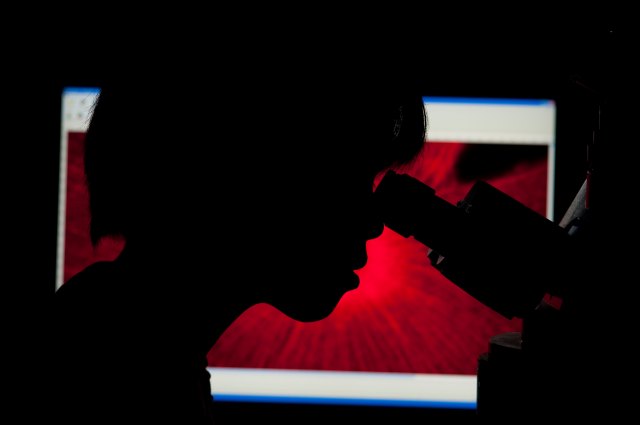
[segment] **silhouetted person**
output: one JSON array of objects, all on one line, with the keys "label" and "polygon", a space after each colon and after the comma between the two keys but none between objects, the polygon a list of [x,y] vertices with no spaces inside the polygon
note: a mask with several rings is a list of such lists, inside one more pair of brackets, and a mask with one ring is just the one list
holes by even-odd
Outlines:
[{"label": "silhouetted person", "polygon": [[268,303],[295,320],[310,322],[328,317],[345,293],[359,287],[356,271],[367,263],[365,242],[380,235],[384,227],[370,203],[375,177],[385,170],[409,163],[423,148],[427,120],[422,101],[400,63],[394,73],[377,72],[374,63],[332,62],[312,56],[279,70],[264,62],[262,69],[239,75],[231,64],[205,70],[198,64],[180,64],[191,72],[174,75],[162,66],[104,81],[86,135],[85,170],[90,199],[90,237],[97,246],[104,238],[117,237],[126,240],[122,253],[115,261],[94,263],[70,279],[55,294],[55,414],[60,423],[209,423],[213,408],[206,355],[227,327],[246,310],[259,303]]}]

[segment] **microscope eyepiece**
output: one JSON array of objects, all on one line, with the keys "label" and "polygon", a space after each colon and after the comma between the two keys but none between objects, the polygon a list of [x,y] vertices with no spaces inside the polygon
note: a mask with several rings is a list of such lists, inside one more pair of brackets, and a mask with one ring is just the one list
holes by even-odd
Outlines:
[{"label": "microscope eyepiece", "polygon": [[432,263],[444,276],[483,303],[508,318],[523,317],[540,303],[545,294],[554,290],[550,282],[566,247],[567,234],[562,228],[484,181],[477,181],[464,198],[455,205],[437,196],[435,190],[414,177],[389,170],[380,182],[374,194],[375,204],[386,226],[405,237],[412,237],[431,249],[428,256]]}]

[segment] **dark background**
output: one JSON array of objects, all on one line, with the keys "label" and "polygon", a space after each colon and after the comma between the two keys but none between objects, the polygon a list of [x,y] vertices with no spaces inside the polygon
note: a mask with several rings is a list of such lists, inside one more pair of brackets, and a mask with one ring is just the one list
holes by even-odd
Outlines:
[{"label": "dark background", "polygon": [[[438,31],[425,35],[424,92],[431,95],[554,98],[558,103],[557,165],[564,173],[558,176],[556,191],[556,217],[561,217],[584,181],[587,163],[586,147],[598,122],[597,104],[606,104],[605,139],[594,152],[598,182],[594,196],[600,211],[600,223],[609,223],[608,219],[619,214],[617,199],[608,189],[614,186],[628,194],[627,186],[619,186],[628,180],[620,174],[626,167],[611,167],[613,158],[626,152],[622,137],[620,100],[630,81],[626,67],[622,67],[631,38],[623,29],[603,19],[598,22],[547,28],[542,24],[535,27],[457,31],[456,36]],[[38,45],[28,54],[18,51],[6,78],[10,114],[6,115],[5,185],[10,194],[9,231],[16,231],[16,240],[10,244],[10,265],[18,271],[15,289],[35,291],[44,299],[54,291],[57,212],[58,158],[60,132],[60,90],[65,85],[99,85],[100,73],[109,66],[90,53],[80,53],[80,60],[51,57],[47,47]],[[463,411],[311,405],[229,404],[218,404],[220,423],[237,423],[245,418],[274,419],[292,423],[304,419],[337,422],[359,420],[389,420],[464,419],[471,422],[478,419],[474,411]],[[617,327],[611,318],[618,311],[608,304],[598,307],[605,329],[594,333],[594,338],[609,337],[616,340],[627,332],[628,326]],[[614,285],[608,293],[614,292],[616,301],[625,295]],[[38,313],[48,311],[45,307],[36,307],[37,312],[29,317],[44,320]],[[625,267],[617,267],[615,272],[624,275]],[[622,258],[614,256],[618,265],[625,264]],[[601,339],[595,339],[594,346],[601,345]],[[612,335],[608,329],[618,327]],[[611,248],[606,240],[604,250]]]}]

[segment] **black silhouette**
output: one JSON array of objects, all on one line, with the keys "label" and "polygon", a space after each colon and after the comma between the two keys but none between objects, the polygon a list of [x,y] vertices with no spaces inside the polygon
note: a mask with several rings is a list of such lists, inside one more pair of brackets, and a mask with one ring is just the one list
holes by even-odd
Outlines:
[{"label": "black silhouette", "polygon": [[374,178],[386,169],[399,167],[416,157],[424,145],[426,118],[422,99],[402,65],[393,73],[376,72],[373,62],[351,61],[333,69],[317,69],[323,61],[313,54],[289,68],[267,69],[251,79],[228,63],[211,69],[198,64],[182,64],[189,73],[158,72],[160,65],[104,78],[86,137],[86,178],[90,196],[91,235],[94,245],[111,236],[126,240],[122,254],[114,261],[94,263],[65,283],[55,294],[55,417],[62,423],[209,423],[214,415],[205,355],[228,326],[248,308],[258,303],[269,303],[297,321],[317,321],[329,316],[345,293],[359,286],[355,271],[366,264],[365,242],[381,234],[383,225],[371,205]]}]

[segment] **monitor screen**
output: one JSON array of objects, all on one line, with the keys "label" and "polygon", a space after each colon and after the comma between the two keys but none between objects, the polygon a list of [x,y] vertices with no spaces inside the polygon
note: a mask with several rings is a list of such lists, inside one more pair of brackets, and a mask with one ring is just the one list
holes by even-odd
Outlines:
[{"label": "monitor screen", "polygon": [[[214,400],[221,402],[291,403],[387,406],[456,409],[476,409],[478,357],[487,351],[490,338],[496,334],[521,330],[521,319],[507,319],[475,299],[444,277],[428,263],[428,247],[385,228],[381,236],[368,242],[369,262],[358,272],[361,282],[359,288],[346,294],[329,318],[313,323],[295,322],[270,306],[262,304],[249,309],[228,328],[208,354]],[[556,122],[556,103],[550,99],[510,98],[438,97],[426,95],[424,99],[428,118],[427,139],[424,154],[405,171],[435,189],[437,195],[454,204],[463,198],[476,180],[482,179],[549,219],[553,219]],[[122,242],[108,240],[95,248],[90,244],[89,232],[88,198],[83,175],[83,143],[92,105],[100,89],[95,87],[65,87],[62,97],[58,238],[56,288],[94,261],[114,259],[122,248]]]}]

